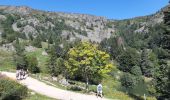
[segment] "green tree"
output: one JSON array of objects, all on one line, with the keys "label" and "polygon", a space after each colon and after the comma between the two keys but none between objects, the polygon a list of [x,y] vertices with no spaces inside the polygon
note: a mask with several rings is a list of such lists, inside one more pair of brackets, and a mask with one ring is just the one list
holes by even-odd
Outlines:
[{"label": "green tree", "polygon": [[145,49],[142,50],[141,59],[141,67],[143,75],[145,75],[147,77],[152,77],[154,74],[154,67],[157,67],[155,66],[154,65],[149,59],[149,54],[147,50]]},{"label": "green tree", "polygon": [[47,65],[50,75],[51,73],[52,78],[53,76],[57,76],[56,73],[56,65],[57,67],[56,62],[57,56],[56,58],[55,48],[53,47],[49,47],[49,51],[48,49],[49,52],[48,52],[50,56],[48,60],[48,65],[47,63],[48,67]]},{"label": "green tree", "polygon": [[110,56],[105,52],[98,50],[97,45],[94,45],[88,42],[80,42],[79,44],[69,50],[68,55],[68,61],[65,62],[65,65],[69,70],[70,75],[75,76],[81,76],[86,82],[86,88],[88,88],[89,80],[93,77],[91,76],[95,76],[101,79],[102,79],[102,77],[112,70],[114,64],[110,63]]},{"label": "green tree", "polygon": [[65,73],[66,69],[64,67],[64,61],[62,57],[61,59],[61,57],[56,50],[54,46],[52,46],[51,48],[50,46],[49,54],[50,56],[48,62],[48,68],[49,72],[51,75],[52,76],[58,76],[59,74],[63,74],[65,77]]},{"label": "green tree", "polygon": [[15,50],[16,52],[14,56],[14,60],[16,64],[18,70],[19,69],[27,69],[27,67],[25,57],[26,57],[24,51],[25,50],[24,46],[19,43],[19,39],[17,38],[16,37],[16,42],[14,44]]},{"label": "green tree", "polygon": [[162,55],[160,59],[159,57],[159,63],[160,67],[157,71],[156,78],[155,77],[156,81],[156,86],[157,92],[160,94],[158,95],[164,98],[162,99],[170,99],[170,88],[169,90],[170,84],[170,79],[169,75],[170,71],[170,65],[169,67],[168,62],[170,59],[170,5],[168,5],[168,6],[164,12],[164,18],[165,32],[162,34],[161,43],[160,47],[164,53],[162,54],[163,56]]},{"label": "green tree", "polygon": [[26,57],[26,63],[28,70],[32,73],[39,73],[40,72],[40,68],[38,66],[38,61],[36,57],[37,56],[31,55],[27,56]]},{"label": "green tree", "polygon": [[142,74],[142,72],[139,66],[133,66],[130,71],[130,73],[136,76],[141,76]]},{"label": "green tree", "polygon": [[136,79],[135,79],[134,75],[132,75],[128,73],[124,73],[120,80],[121,81],[121,85],[126,89],[126,92],[130,92],[134,87],[136,83]]},{"label": "green tree", "polygon": [[147,94],[148,93],[146,87],[146,85],[142,77],[140,76],[133,75],[129,73],[124,73],[120,80],[121,81],[121,85],[122,85],[124,90],[130,94],[143,96],[143,94]]},{"label": "green tree", "polygon": [[130,72],[133,66],[139,66],[140,56],[139,52],[138,54],[136,50],[132,48],[129,48],[127,49],[122,53],[121,54],[117,59],[120,65],[119,64],[119,69],[125,72]]},{"label": "green tree", "polygon": [[32,44],[34,46],[38,48],[42,48],[41,42],[41,38],[40,35],[37,35],[37,37],[33,39]]},{"label": "green tree", "polygon": [[120,37],[111,37],[108,39],[104,39],[100,44],[100,48],[105,51],[109,53],[112,59],[116,59],[122,52],[124,47],[123,42],[124,41],[118,41],[122,38]]}]

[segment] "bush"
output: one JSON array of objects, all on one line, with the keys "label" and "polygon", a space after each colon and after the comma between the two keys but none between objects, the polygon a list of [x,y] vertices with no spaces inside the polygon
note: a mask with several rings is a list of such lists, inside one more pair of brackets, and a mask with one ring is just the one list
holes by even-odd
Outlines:
[{"label": "bush", "polygon": [[19,28],[23,27],[22,26],[21,22],[17,22],[17,27]]},{"label": "bush", "polygon": [[27,95],[27,93],[28,89],[24,86],[23,86],[18,83],[3,76],[4,77],[0,77],[0,100],[20,100],[26,97]]},{"label": "bush", "polygon": [[33,39],[32,44],[34,46],[38,48],[42,48],[41,41],[40,35],[39,37],[38,35],[37,37]]},{"label": "bush", "polygon": [[142,74],[142,72],[139,66],[133,66],[130,72],[132,74],[137,76],[141,76]]},{"label": "bush", "polygon": [[82,88],[78,86],[70,86],[72,87],[68,88],[69,90],[76,91],[82,91]]},{"label": "bush", "polygon": [[128,91],[132,90],[136,83],[136,80],[134,76],[128,73],[126,73],[121,77],[121,81],[120,79],[121,83],[121,85],[126,88],[127,92]]},{"label": "bush", "polygon": [[39,67],[38,66],[38,61],[36,57],[37,56],[29,55],[31,56],[27,56],[26,59],[26,63],[28,67],[28,70],[32,73],[39,73],[40,71]]}]

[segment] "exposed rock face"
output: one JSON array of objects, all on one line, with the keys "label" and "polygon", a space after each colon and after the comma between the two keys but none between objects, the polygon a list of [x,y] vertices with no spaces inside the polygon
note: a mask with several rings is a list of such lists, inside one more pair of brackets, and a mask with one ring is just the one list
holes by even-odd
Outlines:
[{"label": "exposed rock face", "polygon": [[2,21],[6,20],[6,17],[4,15],[0,15],[0,21]]},{"label": "exposed rock face", "polygon": [[[108,21],[106,18],[97,16],[82,14],[69,13],[53,12],[45,12],[31,9],[31,8],[23,6],[0,6],[0,10],[1,10],[6,13],[12,14],[16,14],[20,16],[21,18],[14,22],[12,26],[13,30],[18,32],[25,33],[25,34],[28,38],[28,34],[31,33],[35,36],[38,33],[44,32],[45,31],[41,29],[46,29],[55,28],[56,26],[55,22],[56,23],[61,22],[64,20],[64,24],[69,27],[72,27],[72,30],[63,29],[62,32],[61,36],[62,36],[65,38],[69,37],[68,41],[69,40],[72,41],[76,39],[77,38],[84,40],[90,40],[96,42],[101,42],[103,39],[108,38],[111,36],[111,31],[113,34],[115,30],[116,29],[112,28],[109,29],[106,25]],[[20,22],[22,27],[18,28],[17,25],[18,22]],[[0,16],[0,19],[5,19],[5,16]],[[80,32],[85,32],[88,34],[80,34]]]},{"label": "exposed rock face", "polygon": [[31,8],[23,6],[0,6],[0,10],[4,10],[6,13],[17,13],[25,15],[31,13],[32,9],[31,11]]},{"label": "exposed rock face", "polygon": [[[48,36],[49,33],[55,33],[60,34],[61,37],[66,39],[69,41],[74,41],[75,39],[88,40],[95,42],[100,42],[106,38],[110,38],[110,37],[115,35],[116,30],[115,26],[116,27],[114,23],[118,21],[114,20],[110,20],[103,17],[90,15],[82,14],[69,13],[53,12],[46,12],[32,9],[28,7],[22,6],[0,6],[0,11],[2,11],[13,16],[19,16],[19,19],[18,19],[14,21],[16,22],[11,25],[14,31],[16,31],[25,34],[28,39],[28,34],[31,33],[35,38],[37,34],[45,34]],[[148,16],[139,17],[131,19],[129,24],[132,25],[136,23],[134,20],[136,19],[138,20],[145,19],[145,21],[136,22],[140,24],[138,28],[134,30],[134,32],[139,33],[147,33],[148,31],[148,26],[152,26],[156,24],[161,23],[163,20],[163,15],[161,11],[160,11],[155,14]],[[2,14],[0,14],[0,20],[6,20],[6,16]],[[20,27],[17,27],[17,23],[21,23]]]},{"label": "exposed rock face", "polygon": [[32,46],[26,46],[25,49],[27,52],[32,52],[36,51],[36,48]]},{"label": "exposed rock face", "polygon": [[0,46],[0,50],[7,51],[15,51],[14,47],[13,47],[12,43],[8,43],[10,44],[5,44],[2,46]]},{"label": "exposed rock face", "polygon": [[24,27],[22,32],[25,33],[26,37],[28,37],[28,34],[31,33],[34,35],[37,33],[38,33],[35,29],[34,27],[28,25]]}]

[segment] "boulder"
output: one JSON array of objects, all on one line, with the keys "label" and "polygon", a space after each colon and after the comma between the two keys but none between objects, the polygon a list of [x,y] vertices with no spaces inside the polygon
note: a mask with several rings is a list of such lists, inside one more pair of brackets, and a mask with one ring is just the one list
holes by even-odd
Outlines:
[{"label": "boulder", "polygon": [[43,51],[42,54],[43,56],[47,56],[48,55],[46,51]]}]

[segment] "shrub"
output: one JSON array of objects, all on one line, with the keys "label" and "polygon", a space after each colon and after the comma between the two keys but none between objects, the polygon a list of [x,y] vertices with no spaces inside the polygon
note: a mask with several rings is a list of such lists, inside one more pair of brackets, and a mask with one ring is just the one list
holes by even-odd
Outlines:
[{"label": "shrub", "polygon": [[131,74],[138,76],[142,75],[142,74],[141,70],[139,66],[133,66],[130,72],[131,72]]},{"label": "shrub", "polygon": [[68,88],[69,90],[76,91],[82,91],[82,88],[78,86],[70,86],[72,87]]},{"label": "shrub", "polygon": [[125,73],[121,78],[121,80],[120,80],[123,87],[125,87],[127,91],[128,91],[132,90],[136,83],[136,80],[134,76],[128,73]]},{"label": "shrub", "polygon": [[14,81],[7,78],[3,76],[4,77],[0,77],[0,100],[20,100],[26,97],[27,95],[27,93],[28,89],[24,86],[21,85]]},{"label": "shrub", "polygon": [[114,91],[116,92],[112,93],[111,97],[119,100],[135,100],[133,98],[128,95],[124,93],[119,91]]},{"label": "shrub", "polygon": [[17,27],[19,28],[23,27],[21,23],[22,22],[17,22]]},{"label": "shrub", "polygon": [[37,37],[33,39],[32,44],[34,46],[38,48],[42,48],[41,41],[41,39],[39,35]]},{"label": "shrub", "polygon": [[38,61],[36,57],[37,56],[29,55],[31,56],[27,56],[26,59],[26,63],[28,67],[28,70],[32,73],[39,73],[40,71],[39,67],[38,66]]}]

